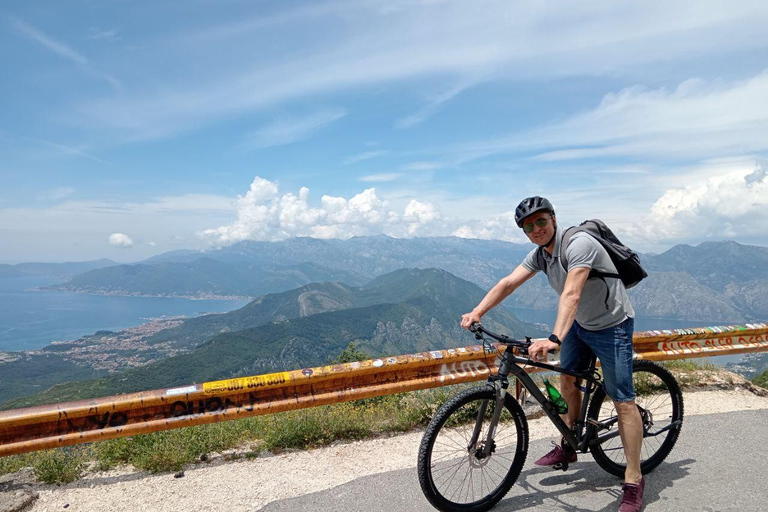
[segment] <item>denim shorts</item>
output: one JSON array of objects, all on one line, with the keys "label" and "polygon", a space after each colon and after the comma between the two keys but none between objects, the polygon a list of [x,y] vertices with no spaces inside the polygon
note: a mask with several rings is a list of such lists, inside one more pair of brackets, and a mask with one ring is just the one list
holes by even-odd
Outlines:
[{"label": "denim shorts", "polygon": [[563,369],[574,371],[583,371],[588,367],[592,354],[596,355],[601,364],[605,388],[608,395],[616,402],[627,402],[635,399],[635,393],[632,380],[633,354],[632,338],[634,329],[634,319],[630,317],[618,325],[597,331],[591,331],[583,328],[575,321],[562,343],[560,364]]}]

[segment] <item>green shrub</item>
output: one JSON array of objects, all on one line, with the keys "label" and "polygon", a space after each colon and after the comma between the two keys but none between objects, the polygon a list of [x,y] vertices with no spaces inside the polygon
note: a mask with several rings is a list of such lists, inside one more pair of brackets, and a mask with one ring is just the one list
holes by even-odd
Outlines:
[{"label": "green shrub", "polygon": [[752,382],[756,385],[764,388],[768,388],[768,369],[761,374],[753,379]]},{"label": "green shrub", "polygon": [[81,477],[86,468],[90,455],[88,448],[76,447],[74,448],[63,448],[38,452],[34,455],[33,469],[36,476],[42,482],[51,484],[54,483],[59,484],[71,482]]}]

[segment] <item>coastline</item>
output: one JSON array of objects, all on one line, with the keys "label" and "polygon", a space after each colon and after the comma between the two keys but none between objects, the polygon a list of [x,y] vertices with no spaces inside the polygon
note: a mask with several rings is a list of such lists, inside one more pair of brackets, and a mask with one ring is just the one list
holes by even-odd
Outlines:
[{"label": "coastline", "polygon": [[130,292],[122,290],[118,290],[98,289],[94,290],[74,288],[70,288],[62,286],[31,287],[28,291],[41,292],[66,292],[97,296],[131,297],[154,298],[164,298],[194,300],[198,301],[207,300],[246,300],[251,301],[256,297],[239,295],[223,295],[211,293],[183,294],[170,293],[166,294],[155,294],[136,292]]}]

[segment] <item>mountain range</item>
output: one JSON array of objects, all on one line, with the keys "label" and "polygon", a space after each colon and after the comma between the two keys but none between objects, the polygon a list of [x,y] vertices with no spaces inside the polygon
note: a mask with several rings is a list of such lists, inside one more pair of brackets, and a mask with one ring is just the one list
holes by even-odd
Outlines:
[{"label": "mountain range", "polygon": [[[282,291],[315,281],[339,281],[351,286],[359,286],[378,276],[400,268],[440,268],[487,289],[513,270],[533,246],[453,237],[398,239],[381,236],[334,240],[296,238],[280,242],[243,242],[214,251],[177,251],[160,255],[135,265],[118,265],[86,272],[54,288],[91,293],[101,293],[200,297],[219,296],[256,296]],[[637,315],[646,317],[695,320],[709,322],[738,322],[768,319],[768,248],[744,245],[733,242],[706,242],[696,246],[678,245],[661,254],[643,254],[641,259],[650,277],[629,292]],[[538,276],[508,299],[509,305],[537,309],[556,309],[557,297],[547,284],[544,276]]]}]

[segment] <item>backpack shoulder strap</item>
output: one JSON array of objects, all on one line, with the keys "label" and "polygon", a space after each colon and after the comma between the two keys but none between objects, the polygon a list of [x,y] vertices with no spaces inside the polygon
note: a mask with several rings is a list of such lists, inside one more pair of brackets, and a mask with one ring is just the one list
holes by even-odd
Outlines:
[{"label": "backpack shoulder strap", "polygon": [[559,249],[559,259],[563,268],[567,273],[568,265],[566,254],[566,248],[570,242],[573,235],[581,231],[586,231],[580,226],[573,226],[566,229],[562,237]]},{"label": "backpack shoulder strap", "polygon": [[542,252],[544,249],[540,247],[539,247],[536,253],[536,259],[537,265],[541,270],[546,272],[546,261]]}]

